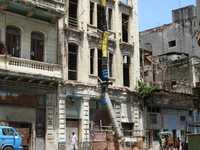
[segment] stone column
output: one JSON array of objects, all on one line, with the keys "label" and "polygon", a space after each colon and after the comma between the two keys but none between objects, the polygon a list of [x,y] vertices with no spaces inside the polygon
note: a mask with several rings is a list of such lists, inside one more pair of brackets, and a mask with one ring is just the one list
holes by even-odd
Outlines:
[{"label": "stone column", "polygon": [[97,26],[97,3],[94,3],[94,15],[93,16],[94,26]]},{"label": "stone column", "polygon": [[6,36],[6,29],[5,20],[5,16],[4,15],[0,15],[0,41],[4,43],[5,45],[6,39],[5,34]]},{"label": "stone column", "polygon": [[89,123],[89,99],[91,98],[87,97],[83,97],[82,103],[81,106],[81,119],[82,117],[81,126],[81,142],[83,143],[87,142],[85,143],[89,142],[90,138]]},{"label": "stone column", "polygon": [[56,98],[56,94],[49,94],[48,96],[47,94],[46,107],[46,150],[55,150],[57,149],[56,134],[55,124],[56,120],[56,101],[57,103]]},{"label": "stone column", "polygon": [[63,87],[62,88],[60,84],[58,87],[58,149],[61,150],[65,150],[66,140],[66,119],[65,104],[66,99],[64,94],[64,90],[62,89]]}]

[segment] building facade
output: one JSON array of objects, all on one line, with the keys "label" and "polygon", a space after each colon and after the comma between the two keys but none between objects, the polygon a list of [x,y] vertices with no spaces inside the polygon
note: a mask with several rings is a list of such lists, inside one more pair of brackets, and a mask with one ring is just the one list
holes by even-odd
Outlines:
[{"label": "building facade", "polygon": [[155,86],[160,89],[146,99],[145,115],[145,128],[147,131],[146,139],[147,147],[154,149],[159,149],[160,145],[159,140],[159,133],[163,131],[167,131],[172,133],[174,137],[181,139],[181,143],[187,142],[187,138],[185,133],[198,133],[199,131],[198,123],[200,118],[198,111],[199,107],[198,96],[194,91],[198,92],[193,89],[198,89],[199,85],[199,57],[198,18],[198,5],[196,6],[188,6],[181,8],[172,11],[172,23],[144,31],[140,33],[141,68],[142,79],[150,85]]},{"label": "building facade", "polygon": [[7,125],[15,127],[23,136],[23,148],[29,150],[54,150],[58,148],[57,139],[57,135],[59,126],[54,115],[58,114],[58,105],[57,88],[62,79],[62,67],[58,57],[60,53],[59,49],[58,38],[59,29],[58,26],[58,20],[64,16],[64,1],[57,0],[53,1],[36,1],[32,0],[28,1],[18,0],[20,1],[8,0],[9,1],[0,0],[0,7],[1,8],[0,15],[0,125]]},{"label": "building facade", "polygon": [[198,27],[196,11],[197,7],[192,5],[191,6],[187,6],[179,9],[172,10],[172,22],[168,24],[157,27],[140,32],[140,47],[144,49],[154,50],[153,51],[153,56],[164,55],[162,54],[178,52],[179,53],[185,53],[192,57],[193,56],[200,56],[199,50],[198,39],[197,32],[198,34]]},{"label": "building facade", "polygon": [[[64,43],[63,64],[64,86],[62,89],[65,97],[63,100],[63,107],[65,107],[66,113],[63,117],[66,120],[61,121],[66,130],[62,130],[63,136],[63,141],[66,141],[66,146],[69,147],[71,135],[73,131],[78,135],[79,143],[81,144],[93,141],[92,140],[91,135],[91,131],[101,127],[112,125],[110,120],[107,114],[102,110],[99,102],[101,98],[101,87],[100,83],[101,75],[102,54],[100,45],[102,40],[101,35],[101,21],[102,16],[99,1],[97,0],[83,0],[79,1],[75,0],[67,0],[67,12],[65,17],[64,34]],[[135,0],[122,1],[116,0],[108,0],[107,15],[109,34],[109,65],[109,78],[112,83],[109,87],[109,92],[113,105],[113,109],[116,113],[116,120],[118,120],[121,130],[125,129],[130,130],[126,138],[127,142],[135,142],[138,137],[143,137],[143,126],[140,107],[139,108],[140,102],[135,94],[137,83],[140,77],[139,62],[139,41],[137,15],[137,1]]]},{"label": "building facade", "polygon": [[[23,143],[24,149],[31,150],[43,150],[70,149],[72,132],[77,133],[79,146],[85,143],[91,142],[92,130],[100,129],[106,126],[112,126],[111,120],[108,115],[99,102],[101,98],[101,85],[100,87],[102,54],[100,45],[102,40],[100,27],[102,15],[98,0],[70,0],[38,1],[32,0],[26,1],[4,0],[0,0],[0,97],[0,124],[14,126],[23,136]],[[112,83],[109,87],[109,93],[115,114],[124,138],[126,142],[133,143],[143,137],[143,126],[142,113],[140,105],[140,101],[135,92],[138,81],[140,77],[139,54],[139,41],[137,7],[137,0],[108,0],[107,16],[109,33],[109,78]]]}]

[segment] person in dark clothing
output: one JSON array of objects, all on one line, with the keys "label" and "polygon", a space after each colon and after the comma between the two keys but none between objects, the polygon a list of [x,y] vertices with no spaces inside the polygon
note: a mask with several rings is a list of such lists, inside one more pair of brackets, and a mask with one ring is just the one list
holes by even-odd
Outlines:
[{"label": "person in dark clothing", "polygon": [[3,43],[4,42],[0,42],[0,54],[6,54],[6,49]]}]

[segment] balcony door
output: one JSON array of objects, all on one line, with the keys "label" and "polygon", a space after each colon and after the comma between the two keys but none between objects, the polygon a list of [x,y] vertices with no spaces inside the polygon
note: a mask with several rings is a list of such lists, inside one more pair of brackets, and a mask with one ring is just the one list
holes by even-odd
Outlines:
[{"label": "balcony door", "polygon": [[21,30],[18,28],[14,26],[7,26],[6,29],[6,44],[7,50],[9,55],[16,57],[20,57],[21,45]]},{"label": "balcony door", "polygon": [[44,35],[42,33],[38,32],[32,32],[31,35],[31,59],[34,60],[39,61],[43,61],[44,59]]}]

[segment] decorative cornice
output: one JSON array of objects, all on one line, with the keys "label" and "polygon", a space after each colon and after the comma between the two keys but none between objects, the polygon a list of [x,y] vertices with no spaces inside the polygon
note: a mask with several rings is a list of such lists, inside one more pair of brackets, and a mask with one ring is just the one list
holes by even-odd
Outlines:
[{"label": "decorative cornice", "polygon": [[119,6],[122,12],[127,14],[131,14],[133,8],[129,5],[124,4],[123,2],[119,1]]},{"label": "decorative cornice", "polygon": [[131,56],[133,54],[134,50],[134,45],[132,45],[128,43],[123,42],[121,43],[120,44],[120,48],[123,55],[127,55]]},{"label": "decorative cornice", "polygon": [[74,43],[78,45],[80,45],[82,40],[83,40],[83,32],[82,31],[69,28],[66,29],[66,33],[67,41],[70,43]]}]

